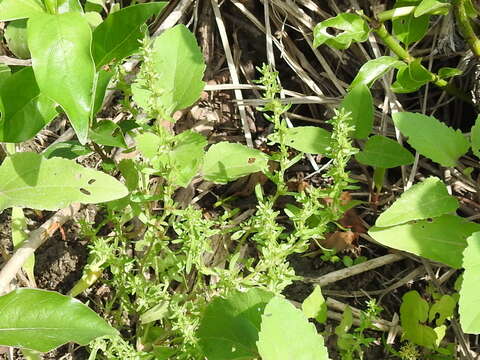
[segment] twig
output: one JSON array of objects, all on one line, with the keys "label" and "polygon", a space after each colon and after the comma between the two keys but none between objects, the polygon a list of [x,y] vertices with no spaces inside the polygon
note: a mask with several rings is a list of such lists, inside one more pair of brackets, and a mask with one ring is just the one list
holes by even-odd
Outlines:
[{"label": "twig", "polygon": [[367,271],[392,263],[399,261],[405,258],[403,255],[397,254],[389,254],[365,262],[357,265],[329,273],[320,277],[306,277],[302,280],[309,283],[314,283],[319,285],[324,286],[349,277],[360,274]]},{"label": "twig", "polygon": [[56,212],[54,215],[38,228],[30,233],[28,239],[17,249],[13,255],[3,267],[0,273],[0,295],[6,292],[10,283],[15,277],[22,267],[27,259],[34,253],[36,249],[40,246],[59,229],[62,225],[73,217],[80,209],[81,205],[79,203],[75,203]]},{"label": "twig", "polygon": [[32,61],[30,59],[26,60],[14,58],[2,55],[1,57],[0,55],[0,63],[2,63],[6,65],[21,66],[30,66],[32,65]]}]

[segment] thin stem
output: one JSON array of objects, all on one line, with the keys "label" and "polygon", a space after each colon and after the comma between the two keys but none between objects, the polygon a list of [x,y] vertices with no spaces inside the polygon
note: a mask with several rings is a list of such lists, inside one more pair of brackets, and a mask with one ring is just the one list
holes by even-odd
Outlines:
[{"label": "thin stem", "polygon": [[401,7],[389,10],[384,11],[378,14],[377,17],[378,21],[379,21],[383,23],[388,20],[392,20],[409,15],[414,13],[416,6],[404,6],[406,7]]},{"label": "thin stem", "polygon": [[391,51],[395,53],[399,58],[409,64],[415,60],[415,58],[409,54],[408,50],[402,47],[398,41],[390,34],[383,23],[376,23],[372,22],[373,29],[382,40],[388,47]]},{"label": "thin stem", "polygon": [[454,6],[454,12],[458,25],[460,31],[463,36],[469,45],[471,49],[475,56],[480,57],[480,40],[477,36],[473,28],[469,18],[466,11],[465,4],[465,0],[454,0],[453,4]]}]

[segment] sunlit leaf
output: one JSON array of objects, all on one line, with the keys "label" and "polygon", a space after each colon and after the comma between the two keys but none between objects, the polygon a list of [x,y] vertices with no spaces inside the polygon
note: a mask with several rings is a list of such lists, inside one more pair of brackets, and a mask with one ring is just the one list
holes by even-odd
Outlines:
[{"label": "sunlit leaf", "polygon": [[414,157],[410,152],[398,143],[398,142],[383,136],[375,135],[368,139],[363,150],[355,155],[356,160],[363,164],[375,167],[386,168],[391,168],[403,165],[407,165],[413,163]]},{"label": "sunlit leaf", "polygon": [[470,334],[480,334],[480,309],[478,305],[480,302],[480,293],[478,290],[478,284],[480,276],[480,232],[476,232],[467,239],[467,246],[463,254],[463,265],[464,270],[462,286],[460,290],[459,308],[460,320],[461,325],[464,332]]},{"label": "sunlit leaf", "polygon": [[344,49],[349,48],[352,42],[361,42],[366,41],[370,30],[365,20],[360,16],[356,14],[346,13],[342,13],[334,17],[323,21],[316,25],[314,29],[314,46],[317,47],[323,44],[326,44],[338,49]]},{"label": "sunlit leaf", "polygon": [[0,3],[0,21],[10,21],[18,19],[28,18],[40,14],[45,13],[45,10],[41,1],[42,0],[2,0]]},{"label": "sunlit leaf", "polygon": [[340,106],[351,114],[351,120],[348,122],[355,127],[352,137],[359,139],[363,139],[368,137],[372,130],[374,118],[374,111],[373,98],[367,85],[363,84],[360,84],[352,88],[351,88],[343,100]]},{"label": "sunlit leaf", "polygon": [[356,76],[350,85],[350,89],[354,88],[359,85],[363,84],[369,86],[378,79],[391,70],[405,65],[405,63],[395,58],[388,56],[381,56],[381,57],[371,60],[365,63],[359,70]]},{"label": "sunlit leaf", "polygon": [[424,325],[428,318],[429,306],[427,302],[419,295],[417,291],[410,291],[402,297],[402,303],[400,309],[400,316],[403,333],[402,338],[410,341],[415,344],[431,349],[435,347],[437,335],[431,327]]}]

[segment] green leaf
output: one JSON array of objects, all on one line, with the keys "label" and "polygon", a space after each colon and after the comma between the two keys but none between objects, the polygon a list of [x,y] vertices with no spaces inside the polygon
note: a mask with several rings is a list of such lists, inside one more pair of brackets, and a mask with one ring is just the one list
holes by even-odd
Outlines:
[{"label": "green leaf", "polygon": [[102,108],[105,97],[106,92],[111,79],[115,73],[110,70],[104,70],[102,69],[96,73],[95,80],[95,93],[94,98],[93,115],[96,115]]},{"label": "green leaf", "polygon": [[353,324],[353,315],[350,307],[348,305],[344,310],[340,324],[335,328],[335,333],[338,337],[337,342],[337,346],[342,350],[347,350],[352,348],[355,344],[355,340],[352,334],[348,333],[350,329]]},{"label": "green leaf", "polygon": [[35,136],[42,128],[53,120],[57,114],[54,102],[41,93],[37,85],[33,71],[31,67],[26,67],[21,70],[16,72],[8,78],[0,88],[0,97],[3,103],[2,115],[0,119],[0,141],[5,142],[13,142],[15,143],[25,141]]},{"label": "green leaf", "polygon": [[[327,154],[331,141],[331,133],[324,129],[314,126],[301,126],[299,127],[289,128],[285,130],[284,138],[285,144],[299,151],[314,154]],[[269,136],[269,140],[279,143],[280,141],[278,136]],[[277,135],[276,133],[271,135]]]},{"label": "green leaf", "polygon": [[459,205],[455,197],[449,195],[446,187],[441,180],[435,177],[430,177],[413,186],[405,192],[393,203],[391,207],[382,213],[377,219],[375,226],[380,227],[387,227],[404,223],[414,220],[421,220],[435,217],[455,212]]},{"label": "green leaf", "polygon": [[[26,219],[22,208],[18,207],[12,207],[11,223],[11,227],[12,243],[15,250],[22,245],[22,243],[28,239],[27,231],[28,231]],[[35,283],[34,270],[35,260],[34,253],[27,258],[27,259],[22,266],[22,268],[25,272],[28,278],[31,282]]]},{"label": "green leaf", "polygon": [[57,3],[56,6],[56,13],[61,14],[70,12],[74,12],[83,13],[83,9],[79,1],[80,0],[53,0]]},{"label": "green leaf", "polygon": [[322,336],[318,334],[315,327],[300,310],[296,309],[288,300],[278,297],[273,297],[267,305],[262,316],[261,329],[257,343],[259,354],[263,360],[328,360],[328,353],[323,340]]},{"label": "green leaf", "polygon": [[18,289],[8,294],[0,297],[0,344],[8,346],[26,348],[43,352],[47,352],[68,342],[75,342],[82,345],[86,345],[95,338],[108,335],[118,335],[117,331],[88,307],[77,300],[54,292],[36,289]]},{"label": "green leaf", "polygon": [[381,56],[381,57],[371,60],[365,63],[359,70],[356,76],[350,85],[349,89],[355,88],[357,86],[363,84],[363,85],[372,86],[370,85],[389,71],[395,68],[398,68],[405,65],[405,63],[395,58],[388,56]]},{"label": "green leaf", "polygon": [[202,135],[188,129],[175,137],[175,144],[172,150],[168,154],[172,168],[169,179],[172,184],[179,186],[186,187],[198,172],[203,162],[204,156],[205,155],[204,148],[208,143],[206,138]]},{"label": "green leaf", "polygon": [[125,141],[124,136],[119,126],[110,120],[100,120],[90,131],[90,139],[94,142],[102,145],[123,148],[127,148]]},{"label": "green leaf", "polygon": [[391,87],[394,92],[399,93],[407,93],[416,91],[429,82],[434,80],[433,74],[426,69],[421,63],[421,59],[416,59],[407,66],[404,66],[400,68],[397,74],[396,81]]},{"label": "green leaf", "polygon": [[396,127],[401,131],[403,135],[408,137],[408,143],[423,156],[427,157],[443,166],[452,167],[456,165],[458,158],[466,153],[469,148],[469,142],[460,131],[456,131],[437,120],[436,118],[417,113],[403,112],[394,113],[392,117]]},{"label": "green leaf", "polygon": [[36,209],[55,210],[65,207],[74,202],[87,203],[99,203],[114,200],[126,196],[128,192],[125,186],[109,175],[92,169],[83,167],[73,161],[60,158],[45,159],[39,154],[28,152],[17,153],[6,158],[0,167],[0,210],[13,206],[27,207]]},{"label": "green leaf", "polygon": [[251,289],[247,292],[233,292],[229,297],[225,299],[217,297],[209,303],[201,320],[197,333],[201,346],[203,349],[205,357],[211,360],[242,360],[258,358],[257,346],[258,334],[260,330],[261,318],[268,301],[272,298],[272,294],[260,289]]},{"label": "green leaf", "polygon": [[65,111],[81,143],[86,143],[93,102],[93,91],[95,76],[95,68],[90,50],[92,37],[90,27],[84,17],[78,13],[67,13],[59,15],[38,15],[28,21],[28,42],[32,57],[33,68],[38,85],[42,93],[57,102]]},{"label": "green leaf", "polygon": [[[326,44],[338,49],[346,49],[350,46],[352,42],[362,42],[366,41],[370,30],[365,20],[360,16],[356,14],[346,13],[342,13],[334,17],[326,20],[316,25],[314,29],[314,39],[313,46],[317,47],[323,44]],[[339,32],[333,36],[332,32]]]},{"label": "green leaf", "polygon": [[429,322],[433,322],[435,320],[436,325],[439,327],[444,323],[446,319],[450,318],[454,315],[454,311],[456,307],[456,300],[452,296],[448,295],[444,295],[434,303],[431,307],[429,313]]},{"label": "green leaf", "polygon": [[131,159],[124,159],[119,162],[117,166],[125,180],[125,184],[129,191],[134,191],[138,189],[139,181],[139,172],[136,166],[137,162],[136,162]]},{"label": "green leaf", "polygon": [[72,160],[78,157],[88,155],[92,153],[92,150],[81,144],[77,141],[67,141],[53,144],[48,147],[42,154],[47,160],[54,157],[59,157]]},{"label": "green leaf", "polygon": [[433,15],[446,15],[449,13],[451,5],[447,0],[422,0],[415,10],[414,15],[415,17],[419,17],[426,14]]},{"label": "green leaf", "polygon": [[135,136],[136,148],[140,151],[145,158],[151,160],[158,154],[159,148],[161,144],[161,140],[159,136],[149,132],[141,134]]},{"label": "green leaf", "polygon": [[84,15],[92,29],[94,29],[100,25],[103,21],[103,19],[101,15],[97,12],[93,11],[89,11],[84,14]]},{"label": "green leaf", "polygon": [[[419,17],[415,17],[413,13],[399,18],[392,21],[393,27],[393,34],[402,42],[406,45],[413,43],[422,39],[425,35],[428,29],[430,16],[428,15],[424,15]],[[418,5],[419,1],[415,0],[413,1],[409,0],[398,0],[395,5],[395,8],[406,6]]]},{"label": "green leaf", "polygon": [[268,156],[262,152],[237,143],[221,142],[211,146],[208,150],[205,157],[203,169],[203,177],[207,180],[219,183],[226,183],[255,172],[264,171],[268,170]]},{"label": "green leaf", "polygon": [[124,58],[134,53],[140,46],[139,40],[144,37],[141,27],[151,16],[159,13],[165,6],[167,2],[154,2],[130,6],[112,13],[97,27],[93,33],[92,53],[97,69],[109,63],[113,60],[120,61]]},{"label": "green leaf", "polygon": [[480,276],[480,232],[474,232],[467,240],[467,246],[463,254],[463,263],[462,265],[465,270],[463,276],[463,281],[460,291],[459,308],[460,322],[464,332],[470,334],[480,334],[480,309],[478,305],[480,302],[480,293],[478,290],[478,284]]},{"label": "green leaf", "polygon": [[0,3],[0,21],[10,21],[18,19],[27,18],[41,14],[45,12],[43,5],[40,0],[2,0]]},{"label": "green leaf", "polygon": [[438,74],[439,78],[442,79],[446,79],[457,76],[461,75],[463,72],[463,71],[457,68],[443,67],[439,69]]},{"label": "green leaf", "polygon": [[355,131],[353,132],[352,137],[358,139],[363,139],[368,137],[372,130],[374,118],[374,109],[372,96],[368,87],[364,84],[360,84],[350,89],[340,105],[340,107],[351,113],[351,120],[348,122],[355,127]]},{"label": "green leaf", "polygon": [[[0,63],[0,88],[2,87],[5,82],[11,75],[11,71],[9,67],[6,64]],[[0,112],[4,111],[2,109],[1,97],[0,99]]]},{"label": "green leaf", "polygon": [[478,115],[475,121],[474,125],[471,129],[471,133],[470,137],[472,150],[473,154],[479,158],[480,158],[480,115]]},{"label": "green leaf", "polygon": [[[156,111],[158,108],[152,108],[152,101],[148,100],[155,96],[155,106],[160,107],[169,115],[178,110],[187,108],[198,100],[205,84],[202,80],[205,68],[202,52],[197,43],[195,36],[183,25],[178,25],[161,34],[155,41],[152,52],[148,61],[148,65],[142,65],[142,70],[146,66],[153,66],[156,74],[155,80],[151,80],[151,75],[140,75],[132,86],[133,98],[138,105],[147,111]],[[156,89],[157,94],[151,90]]]},{"label": "green leaf", "polygon": [[7,26],[5,30],[4,36],[8,46],[9,50],[17,57],[23,59],[30,59],[30,52],[28,48],[27,37],[27,19],[18,19],[10,22]]},{"label": "green leaf", "polygon": [[419,295],[417,291],[410,291],[402,297],[402,303],[400,309],[400,316],[403,333],[403,338],[412,342],[412,343],[432,349],[435,347],[437,335],[432,328],[423,324],[427,321],[429,306],[427,302]]},{"label": "green leaf", "polygon": [[384,136],[376,135],[368,139],[363,150],[355,155],[356,160],[363,164],[375,167],[385,168],[393,168],[398,166],[411,164],[414,160],[414,156],[406,149],[397,142]]},{"label": "green leaf", "polygon": [[386,228],[372,227],[368,232],[370,236],[382,245],[407,252],[446,264],[454,268],[460,268],[462,263],[462,253],[466,245],[466,238],[476,231],[480,231],[480,225],[475,223],[465,221],[463,218],[451,215],[443,215],[443,216],[428,220],[422,220]]},{"label": "green leaf", "polygon": [[320,323],[325,323],[327,316],[327,306],[324,298],[322,294],[320,286],[317,285],[309,296],[303,301],[302,306],[302,310],[307,318],[312,318],[316,319]]}]

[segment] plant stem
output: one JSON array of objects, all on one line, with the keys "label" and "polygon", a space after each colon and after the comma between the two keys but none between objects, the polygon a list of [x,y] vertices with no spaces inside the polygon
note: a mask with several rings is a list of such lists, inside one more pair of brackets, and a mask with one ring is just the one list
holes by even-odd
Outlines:
[{"label": "plant stem", "polygon": [[388,20],[392,20],[396,19],[400,17],[406,16],[411,14],[415,12],[416,6],[404,6],[406,7],[401,7],[389,10],[384,11],[378,14],[377,17],[378,21],[382,22],[383,23]]},{"label": "plant stem", "polygon": [[465,4],[465,0],[453,0],[454,12],[458,25],[460,31],[463,36],[469,45],[472,51],[476,57],[480,57],[480,40],[477,36],[473,28],[469,18],[466,11]]},{"label": "plant stem", "polygon": [[399,43],[388,31],[383,23],[378,23],[372,22],[372,28],[387,46],[393,52],[402,60],[408,64],[414,61],[416,59],[409,54],[408,50],[402,47]]}]

